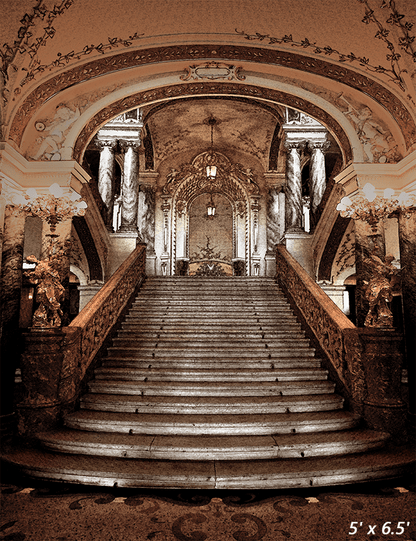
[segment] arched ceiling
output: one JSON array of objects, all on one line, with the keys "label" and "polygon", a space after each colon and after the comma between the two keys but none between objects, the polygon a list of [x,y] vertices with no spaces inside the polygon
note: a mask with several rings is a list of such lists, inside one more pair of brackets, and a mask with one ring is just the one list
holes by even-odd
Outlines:
[{"label": "arched ceiling", "polygon": [[177,100],[152,109],[149,113],[144,115],[144,121],[148,125],[152,138],[155,160],[159,162],[192,148],[192,153],[196,155],[208,149],[211,144],[211,130],[208,120],[212,115],[216,121],[213,131],[214,149],[229,155],[235,152],[242,152],[258,159],[267,171],[271,143],[276,126],[283,123],[284,119],[282,113],[279,109],[259,104],[252,100],[203,98],[191,100]]},{"label": "arched ceiling", "polygon": [[[282,110],[280,104],[304,111],[326,125],[342,149],[345,163],[353,157],[359,161],[378,160],[380,147],[384,158],[395,162],[416,147],[415,39],[412,23],[416,22],[416,4],[409,0],[334,0],[283,2],[272,0],[126,0],[121,3],[110,0],[22,0],[3,7],[0,28],[3,44],[1,51],[3,81],[2,136],[29,158],[36,156],[34,145],[53,125],[57,110],[65,104],[74,120],[65,133],[69,151],[61,153],[62,159],[79,158],[100,127],[123,110],[149,104],[148,123],[159,159],[187,144],[191,130],[196,152],[207,147],[207,135],[203,128],[203,119],[212,114],[220,119],[216,135],[219,144],[250,153],[265,163],[275,127]],[[192,69],[205,63],[218,62],[226,76],[205,78]],[[370,152],[364,148],[369,132],[375,142]],[[219,100],[214,97],[231,95],[235,99]],[[35,125],[47,127],[44,133],[35,130]],[[171,98],[179,101],[164,106]]]}]

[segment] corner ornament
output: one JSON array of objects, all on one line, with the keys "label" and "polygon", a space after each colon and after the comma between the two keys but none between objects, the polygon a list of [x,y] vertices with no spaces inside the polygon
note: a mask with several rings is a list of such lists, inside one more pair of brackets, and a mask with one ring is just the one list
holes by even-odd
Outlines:
[{"label": "corner ornament", "polygon": [[186,73],[180,76],[181,81],[185,81],[202,79],[215,80],[224,79],[229,81],[236,80],[242,81],[247,78],[241,74],[242,68],[227,64],[213,61],[214,62],[208,62],[198,65],[189,66],[189,68],[186,68]]}]

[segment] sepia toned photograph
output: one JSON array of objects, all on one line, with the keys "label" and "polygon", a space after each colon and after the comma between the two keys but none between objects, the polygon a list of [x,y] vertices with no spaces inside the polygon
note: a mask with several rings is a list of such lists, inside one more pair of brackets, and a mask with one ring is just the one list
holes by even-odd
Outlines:
[{"label": "sepia toned photograph", "polygon": [[401,0],[0,0],[0,541],[416,541],[416,375],[416,1]]}]

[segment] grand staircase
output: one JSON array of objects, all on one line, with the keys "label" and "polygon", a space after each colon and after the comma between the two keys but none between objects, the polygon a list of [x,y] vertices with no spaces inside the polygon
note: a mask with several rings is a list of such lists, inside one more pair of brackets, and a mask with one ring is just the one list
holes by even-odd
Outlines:
[{"label": "grand staircase", "polygon": [[399,455],[388,447],[388,435],[367,429],[360,424],[360,419],[344,409],[342,397],[335,393],[335,387],[307,339],[283,294],[271,278],[160,277],[147,279],[116,335],[77,411],[65,417],[64,428],[39,435],[40,449],[15,451],[11,460],[30,476],[50,480],[110,486],[186,488],[263,489],[331,485],[398,477],[405,473],[412,459],[406,451]]}]

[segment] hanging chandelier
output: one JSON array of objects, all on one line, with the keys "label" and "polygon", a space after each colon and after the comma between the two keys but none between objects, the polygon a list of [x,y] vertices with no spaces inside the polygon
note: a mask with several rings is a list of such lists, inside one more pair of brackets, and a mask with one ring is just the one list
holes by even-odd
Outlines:
[{"label": "hanging chandelier", "polygon": [[211,128],[211,143],[210,150],[207,157],[208,165],[207,163],[206,170],[207,178],[212,181],[215,180],[217,174],[216,157],[213,148],[213,130],[216,123],[216,119],[212,116],[208,119],[208,123]]},{"label": "hanging chandelier", "polygon": [[207,209],[207,216],[209,219],[213,219],[215,215],[216,211],[216,208],[213,199],[213,195],[211,191],[211,195],[209,204],[208,202]]}]

